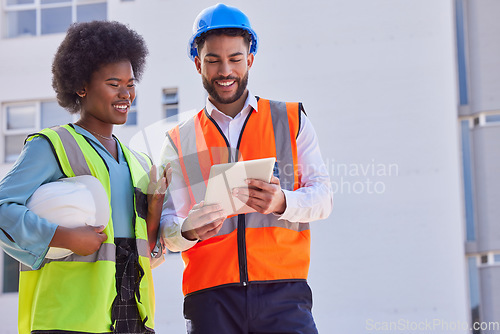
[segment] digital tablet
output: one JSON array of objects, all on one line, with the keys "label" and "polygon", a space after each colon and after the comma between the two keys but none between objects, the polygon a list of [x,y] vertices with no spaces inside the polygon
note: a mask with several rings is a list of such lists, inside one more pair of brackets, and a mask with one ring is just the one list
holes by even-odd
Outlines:
[{"label": "digital tablet", "polygon": [[268,158],[213,165],[210,170],[205,199],[205,204],[220,204],[227,215],[242,214],[244,213],[255,212],[255,210],[248,206],[237,198],[232,195],[233,188],[247,188],[248,184],[244,181],[249,178],[258,179],[266,182],[270,182],[275,164],[276,159],[274,158]]}]

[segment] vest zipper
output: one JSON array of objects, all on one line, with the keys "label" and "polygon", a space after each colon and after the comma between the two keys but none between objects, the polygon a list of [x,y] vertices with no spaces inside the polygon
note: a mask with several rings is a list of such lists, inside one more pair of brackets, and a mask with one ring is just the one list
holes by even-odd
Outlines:
[{"label": "vest zipper", "polygon": [[246,286],[248,282],[247,256],[246,255],[246,233],[245,214],[239,214],[238,217],[237,238],[238,246],[238,258],[240,279],[240,283],[244,286]]},{"label": "vest zipper", "polygon": [[[248,269],[247,265],[246,244],[246,231],[245,214],[238,214],[237,236],[238,256],[239,273],[240,277],[240,283],[245,287],[248,283]],[[231,148],[227,139],[215,120],[208,113],[205,107],[205,114],[209,119],[216,127],[220,134],[223,138],[228,148],[229,162],[232,162]],[[241,142],[242,135],[248,121],[254,110],[253,107],[247,117],[242,127],[236,148],[238,153]],[[238,161],[238,156],[233,160]]]},{"label": "vest zipper", "polygon": [[[237,238],[238,240],[238,259],[239,263],[240,283],[245,287],[248,283],[248,269],[247,265],[246,242],[246,220],[244,214],[240,214],[238,217]],[[242,127],[238,141],[237,146],[237,152],[239,152],[239,148],[241,143],[243,132],[250,117],[253,113],[254,109],[252,108],[247,117]],[[238,160],[238,156],[236,156],[236,161]]]}]

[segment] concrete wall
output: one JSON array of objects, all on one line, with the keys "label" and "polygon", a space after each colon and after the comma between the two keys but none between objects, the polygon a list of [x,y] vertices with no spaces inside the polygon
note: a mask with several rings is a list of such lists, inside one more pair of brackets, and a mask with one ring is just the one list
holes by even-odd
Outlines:
[{"label": "concrete wall", "polygon": [[[496,293],[490,293],[493,291],[498,291],[500,288],[500,282],[498,278],[500,277],[500,266],[496,265],[497,266],[482,267],[479,271],[480,275],[481,295],[481,310],[482,321],[487,322],[493,322],[498,321],[498,311],[500,308],[500,302],[498,298]],[[492,330],[484,332],[488,334],[491,333],[495,333],[499,332],[497,327],[497,331]]]},{"label": "concrete wall", "polygon": [[[254,94],[273,99],[302,101],[317,132],[325,161],[332,175],[332,183],[336,191],[334,211],[328,220],[312,223],[312,256],[310,278],[315,300],[314,311],[320,333],[363,333],[377,330],[387,322],[402,321],[408,325],[439,319],[444,322],[466,322],[468,318],[463,242],[463,222],[461,202],[457,122],[457,90],[453,0],[352,0],[274,1],[226,1],[241,8],[248,14],[260,38],[259,51],[250,74],[250,88]],[[121,138],[132,138],[139,130],[156,122],[161,114],[161,88],[178,87],[181,111],[198,110],[203,106],[205,96],[200,79],[186,53],[193,20],[201,9],[213,5],[214,1],[148,0],[125,2],[109,1],[109,18],[128,23],[145,37],[151,52],[146,72],[138,90],[139,127],[116,129]],[[30,39],[29,53],[22,53],[23,40],[0,40],[0,101],[50,95],[49,62],[62,35]],[[182,267],[178,256],[172,255],[155,273],[158,333],[181,332],[176,328],[183,328],[180,289],[180,271]],[[11,311],[0,315],[3,324],[14,321],[16,315]],[[31,71],[37,78],[14,81],[17,75],[29,76]],[[0,305],[12,302],[12,298],[0,296]],[[44,70],[31,64],[37,58]],[[152,134],[160,143],[163,134]],[[26,65],[29,71],[20,74]],[[31,44],[38,47],[34,53]]]},{"label": "concrete wall", "polygon": [[497,144],[500,140],[500,126],[484,126],[482,127],[475,127],[473,133],[474,165],[475,168],[474,173],[476,196],[477,228],[477,251],[480,252],[496,251],[500,250],[500,227],[498,223],[498,218],[500,214],[500,208],[498,205],[500,198],[500,180],[498,177],[498,171],[500,167],[500,153],[497,148]]},{"label": "concrete wall", "polygon": [[500,2],[493,0],[472,1],[468,0],[466,3],[467,17],[469,68],[470,81],[471,113],[500,109],[500,96],[498,92],[500,85],[498,78],[500,75],[500,60],[498,56],[500,53],[500,46],[498,34],[500,30],[500,23],[497,18],[497,14],[500,10]]}]

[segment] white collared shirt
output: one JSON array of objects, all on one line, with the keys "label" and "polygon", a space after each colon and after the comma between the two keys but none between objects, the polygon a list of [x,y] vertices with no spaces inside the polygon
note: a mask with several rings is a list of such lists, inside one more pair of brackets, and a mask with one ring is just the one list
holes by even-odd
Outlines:
[{"label": "white collared shirt", "polygon": [[[239,137],[245,121],[249,113],[254,109],[258,112],[257,107],[257,99],[249,93],[249,94],[242,109],[234,118],[225,114],[220,111],[210,102],[208,97],[206,103],[206,109],[209,115],[215,120],[222,131],[224,135],[227,139],[231,148],[236,148],[238,143]],[[237,150],[232,150],[234,155]],[[232,161],[235,161],[234,156]]]},{"label": "white collared shirt", "polygon": [[[312,125],[306,116],[301,112],[300,128],[297,138],[297,148],[298,170],[301,183],[299,189],[294,191],[282,190],[285,195],[286,203],[286,208],[279,218],[293,222],[309,222],[325,218],[330,214],[333,204],[333,194],[330,180],[327,169],[322,159],[317,137]],[[190,197],[181,171],[173,166],[173,177],[162,212],[161,223],[167,247],[173,251],[183,251],[195,245],[197,241],[190,241],[182,237],[181,232],[182,225],[190,209]],[[246,117],[254,108],[257,112],[257,99],[249,92],[242,111],[233,118],[219,111],[207,98],[206,103],[206,109],[209,115],[215,120],[227,139],[230,147],[236,148]],[[178,160],[178,155],[167,137],[162,148],[161,159],[162,167],[168,162]]]}]

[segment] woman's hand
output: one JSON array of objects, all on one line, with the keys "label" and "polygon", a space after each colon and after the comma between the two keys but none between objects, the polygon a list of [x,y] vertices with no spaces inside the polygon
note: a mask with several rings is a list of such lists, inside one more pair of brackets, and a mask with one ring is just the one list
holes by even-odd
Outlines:
[{"label": "woman's hand", "polygon": [[107,240],[107,235],[102,231],[106,228],[103,226],[92,226],[86,225],[81,227],[70,228],[58,226],[54,235],[49,245],[51,247],[56,247],[69,249],[78,255],[85,256],[95,253],[100,247],[103,242]]},{"label": "woman's hand", "polygon": [[156,244],[157,236],[161,215],[165,194],[172,177],[172,169],[170,163],[168,163],[163,171],[162,176],[159,181],[157,178],[157,172],[155,164],[152,166],[149,175],[149,182],[147,195],[148,201],[148,211],[146,220],[148,235],[148,239],[151,251],[153,250]]}]

